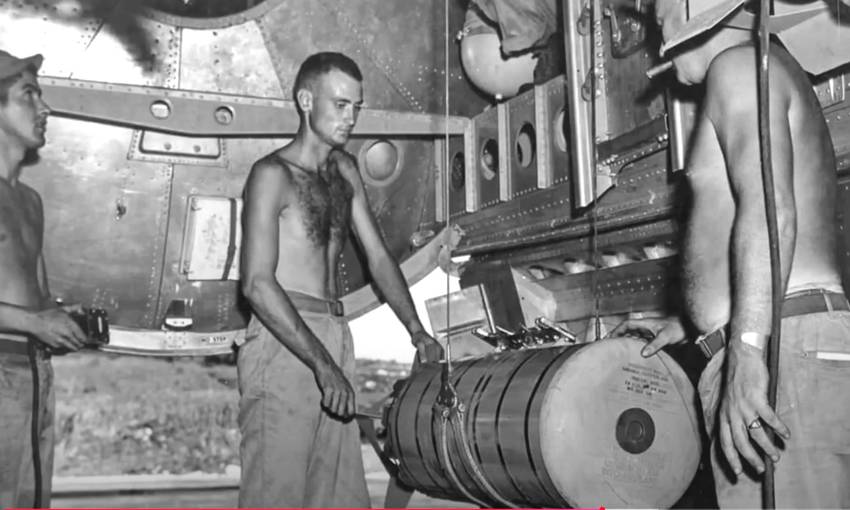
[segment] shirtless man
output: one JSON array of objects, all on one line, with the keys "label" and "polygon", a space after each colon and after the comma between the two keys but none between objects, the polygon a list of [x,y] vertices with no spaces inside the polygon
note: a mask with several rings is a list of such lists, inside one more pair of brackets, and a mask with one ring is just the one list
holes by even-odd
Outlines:
[{"label": "shirtless man", "polygon": [[357,425],[350,419],[356,411],[355,394],[350,381],[354,376],[354,356],[351,336],[338,299],[336,264],[351,226],[363,249],[374,281],[410,334],[421,361],[439,361],[442,347],[422,328],[400,269],[385,245],[371,210],[355,160],[342,150],[354,126],[363,101],[361,72],[353,61],[340,53],[317,53],[304,61],[295,79],[294,94],[301,122],[294,141],[257,161],[250,172],[244,194],[242,273],[242,289],[253,309],[246,340],[238,355],[242,473],[239,506],[260,507],[370,507],[364,474]]},{"label": "shirtless man", "polygon": [[[43,213],[41,200],[37,192],[18,180],[26,152],[45,145],[46,120],[50,110],[42,99],[37,76],[42,60],[40,54],[21,60],[0,49],[0,283],[0,417],[0,507],[31,507],[37,503],[49,507],[52,471],[54,398],[51,367],[42,345],[75,351],[84,344],[83,334],[64,309],[57,308],[51,304],[42,252]],[[33,368],[38,374],[38,418],[41,483],[40,501],[36,500],[34,461],[31,438],[34,391]],[[27,351],[32,346],[35,368],[31,366]]]},{"label": "shirtless man", "polygon": [[[705,83],[705,96],[694,134],[686,175],[693,197],[682,250],[687,317],[702,335],[697,341],[710,359],[698,384],[707,427],[715,442],[718,429],[720,450],[713,448],[712,458],[719,505],[726,507],[761,507],[762,454],[776,459],[776,506],[847,507],[850,503],[850,468],[845,459],[850,450],[850,364],[850,308],[843,293],[837,256],[836,199],[836,168],[830,135],[809,79],[796,61],[777,44],[770,45],[770,126],[784,294],[777,412],[767,402],[768,377],[765,346],[771,331],[771,275],[759,150],[756,62],[757,58],[752,32],[722,25],[672,51],[678,80],[685,84]],[[645,348],[644,355],[650,356],[665,345],[685,339],[682,324],[679,320],[633,321],[620,327],[620,331],[643,326],[656,336]],[[687,21],[686,0],[656,0],[655,9],[665,42],[674,38]],[[707,10],[721,0],[690,0],[690,16]],[[764,429],[769,426],[783,438],[772,443]],[[846,361],[821,361],[822,354]]]}]

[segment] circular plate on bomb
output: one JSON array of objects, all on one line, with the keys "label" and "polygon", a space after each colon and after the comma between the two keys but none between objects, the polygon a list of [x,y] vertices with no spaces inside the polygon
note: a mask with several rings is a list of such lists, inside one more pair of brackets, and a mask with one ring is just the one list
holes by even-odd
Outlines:
[{"label": "circular plate on bomb", "polygon": [[543,401],[540,420],[541,444],[545,466],[558,490],[571,505],[582,507],[670,507],[679,499],[693,479],[700,459],[700,439],[693,387],[681,367],[663,352],[649,358],[639,355],[644,343],[633,339],[613,339],[599,341],[581,350],[566,360],[552,379]]}]

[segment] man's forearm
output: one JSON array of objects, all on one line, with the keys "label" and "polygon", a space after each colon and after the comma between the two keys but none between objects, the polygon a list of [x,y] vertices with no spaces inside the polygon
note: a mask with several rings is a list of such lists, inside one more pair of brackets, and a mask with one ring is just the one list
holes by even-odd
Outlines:
[{"label": "man's forearm", "polygon": [[[744,211],[737,216],[733,228],[732,248],[733,264],[733,297],[730,330],[730,341],[738,341],[744,332],[753,332],[767,336],[771,334],[772,311],[772,284],[769,245],[764,215]],[[783,292],[789,276],[792,261],[795,236],[794,216],[778,209],[777,216],[780,238],[781,284]]]},{"label": "man's forearm", "polygon": [[424,331],[423,327],[417,313],[406,282],[398,264],[388,256],[383,262],[377,261],[370,270],[379,289],[383,294],[388,304],[393,311],[411,335]]},{"label": "man's forearm", "polygon": [[278,340],[313,371],[320,367],[333,364],[333,359],[322,343],[309,328],[277,282],[260,280],[243,289],[245,295],[251,305],[253,311]]},{"label": "man's forearm", "polygon": [[27,308],[7,303],[0,303],[0,331],[4,332],[24,334],[35,334],[37,322],[36,314],[38,312]]}]

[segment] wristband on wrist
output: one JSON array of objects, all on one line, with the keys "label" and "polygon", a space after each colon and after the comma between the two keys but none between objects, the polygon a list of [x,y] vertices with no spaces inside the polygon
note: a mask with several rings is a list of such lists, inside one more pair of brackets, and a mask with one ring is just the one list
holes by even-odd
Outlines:
[{"label": "wristband on wrist", "polygon": [[740,334],[739,338],[742,343],[750,346],[760,350],[764,350],[766,346],[768,340],[768,336],[757,332],[744,332]]}]

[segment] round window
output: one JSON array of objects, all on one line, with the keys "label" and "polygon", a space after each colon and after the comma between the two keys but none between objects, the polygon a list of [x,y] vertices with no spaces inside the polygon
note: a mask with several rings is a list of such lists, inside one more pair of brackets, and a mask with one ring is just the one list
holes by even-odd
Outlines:
[{"label": "round window", "polygon": [[450,185],[452,190],[459,191],[463,189],[465,184],[465,169],[464,152],[458,152],[453,157],[451,163]]},{"label": "round window", "polygon": [[481,156],[480,160],[481,164],[481,172],[486,180],[491,180],[495,178],[498,173],[499,163],[499,154],[498,143],[493,139],[488,139],[484,144],[481,152]]},{"label": "round window", "polygon": [[530,167],[534,160],[536,148],[536,140],[534,127],[529,123],[525,123],[519,130],[516,141],[516,152],[520,167],[524,169]]},{"label": "round window", "polygon": [[391,142],[387,140],[378,140],[366,145],[365,151],[361,152],[365,175],[369,181],[375,184],[384,185],[389,183],[398,173],[400,168],[399,161],[399,152],[396,146]]},{"label": "round window", "polygon": [[193,0],[189,1],[181,0],[143,0],[143,4],[152,9],[168,14],[191,18],[213,18],[231,15],[240,13],[261,4],[265,0]]}]

